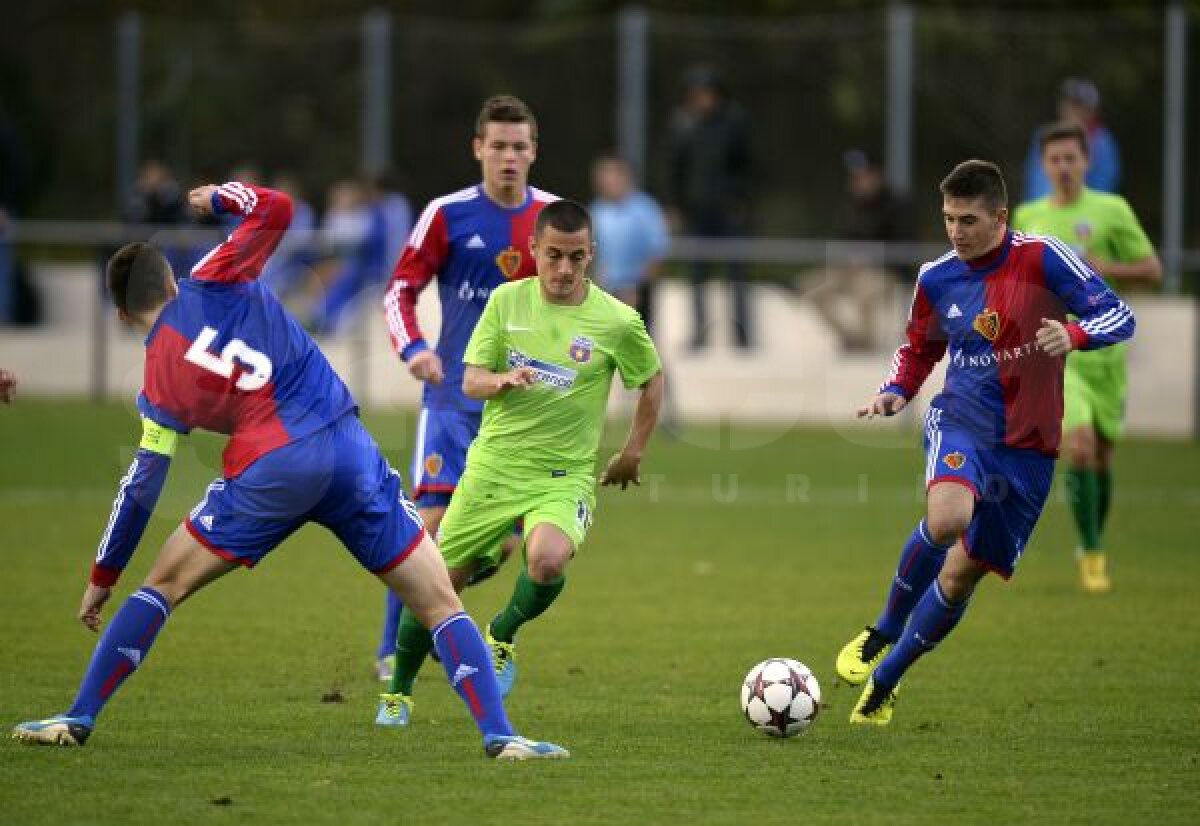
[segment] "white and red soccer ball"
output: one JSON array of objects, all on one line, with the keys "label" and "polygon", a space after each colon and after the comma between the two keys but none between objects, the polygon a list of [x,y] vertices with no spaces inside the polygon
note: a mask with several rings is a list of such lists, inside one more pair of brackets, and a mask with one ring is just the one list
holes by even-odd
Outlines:
[{"label": "white and red soccer ball", "polygon": [[772,658],[755,665],[746,676],[741,689],[741,704],[747,720],[758,730],[773,737],[792,737],[805,731],[817,717],[820,709],[820,687],[810,668],[795,660],[784,658]]}]

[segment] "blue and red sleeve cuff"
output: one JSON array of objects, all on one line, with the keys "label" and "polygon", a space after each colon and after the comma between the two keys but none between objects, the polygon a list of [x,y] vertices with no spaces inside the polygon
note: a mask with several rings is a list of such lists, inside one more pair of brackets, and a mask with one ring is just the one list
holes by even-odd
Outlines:
[{"label": "blue and red sleeve cuff", "polygon": [[90,577],[90,582],[99,587],[112,587],[117,581],[122,573],[121,569],[105,566],[98,563],[94,563]]},{"label": "blue and red sleeve cuff", "polygon": [[893,383],[883,385],[880,389],[878,393],[892,393],[901,396],[907,401],[911,401],[911,396],[901,385]]},{"label": "blue and red sleeve cuff", "polygon": [[422,338],[418,338],[413,340],[407,345],[403,349],[400,354],[403,361],[408,362],[414,356],[422,352],[429,350],[430,348],[426,341]]},{"label": "blue and red sleeve cuff", "polygon": [[1086,349],[1090,340],[1087,332],[1076,322],[1070,322],[1065,325],[1070,339],[1073,350],[1082,350]]}]

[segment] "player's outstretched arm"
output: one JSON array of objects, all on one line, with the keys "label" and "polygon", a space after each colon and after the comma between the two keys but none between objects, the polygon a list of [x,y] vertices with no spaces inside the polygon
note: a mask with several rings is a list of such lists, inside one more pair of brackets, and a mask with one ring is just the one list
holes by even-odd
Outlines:
[{"label": "player's outstretched arm", "polygon": [[476,365],[467,365],[464,375],[463,386],[464,393],[473,399],[484,400],[495,398],[507,390],[530,387],[537,381],[532,367],[520,367],[500,374]]},{"label": "player's outstretched arm", "polygon": [[197,280],[231,283],[252,281],[259,277],[267,260],[281,241],[291,222],[294,204],[286,193],[236,182],[209,184],[191,190],[188,195],[189,207],[200,217],[228,215],[241,216],[242,220],[227,239],[212,250],[194,266],[190,275]]},{"label": "player's outstretched arm", "polygon": [[623,491],[629,484],[640,485],[640,462],[650,438],[656,428],[664,396],[665,384],[664,374],[660,370],[642,386],[628,437],[624,449],[610,460],[600,478],[600,485],[620,485]]},{"label": "player's outstretched arm", "polygon": [[874,395],[862,406],[857,409],[857,417],[870,419],[878,416],[891,416],[898,413],[906,407],[908,400],[901,394],[885,390]]},{"label": "player's outstretched arm", "polygon": [[78,617],[90,630],[98,631],[101,623],[100,611],[110,594],[113,586],[128,563],[137,547],[156,505],[166,479],[177,438],[176,433],[144,417],[142,441],[128,472],[122,479],[106,529],[101,539],[87,589],[83,597]]}]

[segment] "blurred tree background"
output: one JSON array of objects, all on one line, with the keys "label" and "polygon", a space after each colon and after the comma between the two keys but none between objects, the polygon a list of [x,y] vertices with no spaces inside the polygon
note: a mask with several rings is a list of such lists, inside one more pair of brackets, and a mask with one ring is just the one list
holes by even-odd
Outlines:
[{"label": "blurred tree background", "polygon": [[[248,0],[197,5],[175,0],[97,4],[44,0],[6,6],[0,41],[0,121],[18,134],[29,158],[21,209],[29,218],[109,218],[115,216],[115,21],[125,11],[137,11],[142,19],[140,157],[165,159],[185,183],[224,177],[240,166],[296,173],[318,206],[328,185],[358,172],[361,165],[362,13],[377,8],[392,14],[392,159],[407,192],[417,201],[473,181],[478,171],[468,151],[475,109],[485,95],[506,90],[527,98],[539,116],[543,140],[534,182],[553,191],[586,199],[589,159],[615,145],[617,13],[624,4],[583,0],[463,0],[452,5],[430,0],[397,3]],[[1008,2],[989,11],[950,2],[916,2],[913,195],[921,238],[939,238],[936,183],[954,161],[978,156],[1001,162],[1016,194],[1032,129],[1053,116],[1057,86],[1066,75],[1090,76],[1101,90],[1104,119],[1120,141],[1125,172],[1122,188],[1155,238],[1160,232],[1164,13],[1158,3]],[[663,132],[687,66],[704,61],[720,70],[753,123],[758,233],[778,236],[826,237],[843,187],[841,153],[853,146],[881,156],[885,113],[886,3],[831,0],[819,4],[765,0],[649,3],[648,186],[656,189]],[[1192,48],[1187,83],[1190,115],[1200,89],[1200,59]],[[1200,175],[1190,174],[1187,192],[1188,215],[1200,205]],[[1186,244],[1200,247],[1200,222],[1191,220]],[[1200,8],[1189,2],[1193,22]]]}]

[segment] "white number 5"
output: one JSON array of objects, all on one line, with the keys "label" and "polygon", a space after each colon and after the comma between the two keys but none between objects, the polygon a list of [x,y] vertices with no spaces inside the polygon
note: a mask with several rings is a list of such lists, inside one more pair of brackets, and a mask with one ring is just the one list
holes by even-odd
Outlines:
[{"label": "white number 5", "polygon": [[205,326],[185,355],[186,360],[204,369],[227,378],[232,376],[236,367],[235,359],[251,369],[242,373],[235,385],[238,389],[249,392],[260,389],[270,380],[274,367],[266,355],[248,346],[240,339],[233,339],[223,349],[219,357],[212,354],[208,349],[218,335],[218,330]]}]

